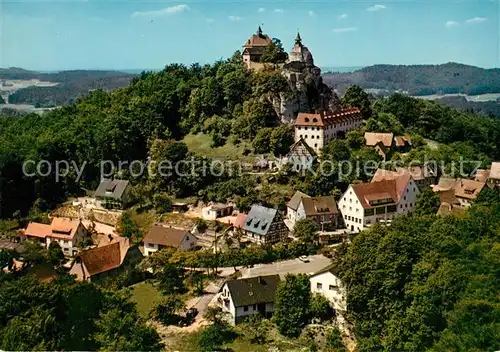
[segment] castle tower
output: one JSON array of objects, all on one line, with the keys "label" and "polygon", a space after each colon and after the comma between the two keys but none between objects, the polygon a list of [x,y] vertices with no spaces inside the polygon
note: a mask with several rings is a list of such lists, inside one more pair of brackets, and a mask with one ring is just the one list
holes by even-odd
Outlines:
[{"label": "castle tower", "polygon": [[289,59],[287,60],[287,64],[290,64],[294,67],[300,69],[304,66],[309,67],[314,67],[314,61],[312,55],[306,46],[302,45],[302,40],[299,32],[297,32],[295,43],[289,55]]},{"label": "castle tower", "polygon": [[296,36],[295,43],[296,44],[302,45],[302,41],[300,35],[300,34],[298,31]]}]

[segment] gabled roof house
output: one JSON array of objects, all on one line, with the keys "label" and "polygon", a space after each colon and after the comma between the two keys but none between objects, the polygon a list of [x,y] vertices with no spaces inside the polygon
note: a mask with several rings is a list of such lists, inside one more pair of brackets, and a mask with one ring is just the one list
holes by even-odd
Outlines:
[{"label": "gabled roof house", "polygon": [[250,241],[263,244],[271,243],[275,243],[285,239],[288,235],[288,229],[285,224],[282,217],[276,209],[266,207],[259,205],[253,205],[250,210],[246,218],[242,230],[244,231],[245,235]]},{"label": "gabled roof house", "polygon": [[265,318],[269,318],[273,315],[276,290],[281,279],[277,274],[243,279],[229,280],[225,283],[219,292],[219,298],[222,302],[222,309],[230,315],[232,324],[238,324],[243,322],[249,315],[260,314]]}]

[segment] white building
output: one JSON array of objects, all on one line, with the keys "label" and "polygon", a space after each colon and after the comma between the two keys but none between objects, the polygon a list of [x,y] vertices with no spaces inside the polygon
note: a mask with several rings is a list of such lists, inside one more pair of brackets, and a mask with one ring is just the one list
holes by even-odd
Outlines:
[{"label": "white building", "polygon": [[58,242],[65,256],[75,256],[78,250],[77,247],[78,241],[82,239],[88,232],[80,220],[74,220],[66,218],[59,218],[57,217],[52,219],[51,225],[32,222],[30,222],[24,232],[24,238],[37,241],[49,248],[50,243],[54,241]]},{"label": "white building", "polygon": [[160,224],[155,224],[144,238],[144,250],[145,256],[148,256],[155,252],[167,247],[171,247],[180,250],[190,250],[195,248],[197,244],[197,237],[187,230],[174,228]]},{"label": "white building", "polygon": [[346,290],[338,276],[338,272],[334,264],[332,264],[310,276],[310,288],[312,293],[318,293],[324,296],[331,304],[332,308],[338,311],[343,312],[347,311],[347,303]]},{"label": "white building", "polygon": [[358,232],[375,223],[380,222],[386,222],[393,219],[397,215],[410,213],[414,210],[420,191],[407,169],[403,169],[399,172],[378,169],[370,183],[351,184],[343,195],[339,202],[339,207],[348,230]]},{"label": "white building", "polygon": [[302,200],[302,198],[311,198],[308,195],[300,191],[296,191],[292,198],[290,200],[287,204],[287,219],[289,220],[293,227],[297,219],[297,211],[300,204]]},{"label": "white building", "polygon": [[297,220],[309,219],[315,222],[322,231],[329,230],[336,230],[342,222],[340,220],[340,214],[335,200],[333,196],[311,197],[299,191],[298,190],[287,204],[287,219],[293,229]]},{"label": "white building", "polygon": [[271,318],[274,312],[274,306],[276,290],[280,281],[279,275],[269,275],[243,279],[230,280],[225,283],[219,292],[219,298],[222,302],[222,311],[229,313],[231,322],[234,325],[242,323],[249,315],[260,314],[265,318]]},{"label": "white building", "polygon": [[315,152],[319,152],[329,141],[335,138],[344,136],[348,132],[352,130],[357,129],[363,124],[363,118],[358,108],[351,109],[344,109],[339,112],[322,112],[313,114],[309,113],[299,113],[294,124],[294,139],[296,143],[302,138]]},{"label": "white building", "polygon": [[231,215],[233,210],[233,206],[229,205],[221,204],[215,204],[202,208],[202,218],[205,220],[215,220],[221,217],[223,217]]}]

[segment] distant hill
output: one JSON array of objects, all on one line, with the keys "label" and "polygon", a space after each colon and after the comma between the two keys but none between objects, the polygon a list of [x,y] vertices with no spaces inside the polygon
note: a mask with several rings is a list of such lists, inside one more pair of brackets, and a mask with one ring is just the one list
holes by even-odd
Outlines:
[{"label": "distant hill", "polygon": [[386,90],[390,93],[397,91],[405,92],[410,95],[419,96],[437,94],[452,94],[461,93],[471,95],[476,95],[490,93],[500,93],[500,69],[487,69],[455,63],[448,63],[440,65],[376,65],[367,67],[348,73],[327,73],[323,75],[323,79],[326,84],[336,87],[341,93],[350,85],[359,85],[366,89]]},{"label": "distant hill", "polygon": [[447,96],[436,100],[440,103],[457,109],[465,110],[473,112],[477,114],[481,114],[500,118],[500,97],[495,101],[481,102],[477,102],[469,101],[463,96]]},{"label": "distant hill", "polygon": [[21,88],[9,95],[8,100],[10,104],[29,104],[38,107],[49,107],[62,105],[70,103],[74,101],[79,97],[86,94],[91,90],[100,88],[106,90],[110,90],[127,85],[130,80],[137,75],[115,71],[83,70],[73,70],[50,73],[42,73],[34,71],[30,71],[19,68],[10,68],[6,69],[0,69],[0,80],[36,80],[57,83],[57,85],[44,87],[30,86],[25,88]]}]

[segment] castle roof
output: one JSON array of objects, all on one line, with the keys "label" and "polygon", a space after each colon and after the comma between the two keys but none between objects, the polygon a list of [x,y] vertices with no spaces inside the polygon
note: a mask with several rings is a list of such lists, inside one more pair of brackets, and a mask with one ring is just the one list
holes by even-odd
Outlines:
[{"label": "castle roof", "polygon": [[271,44],[272,40],[267,34],[263,34],[262,31],[261,27],[259,26],[257,33],[252,35],[243,46],[244,48],[261,47],[265,47]]},{"label": "castle roof", "polygon": [[294,124],[296,126],[312,126],[323,127],[332,125],[348,121],[353,118],[361,118],[360,110],[357,108],[351,108],[347,109],[343,109],[338,112],[334,113],[330,112],[316,113],[299,113],[296,120]]}]

